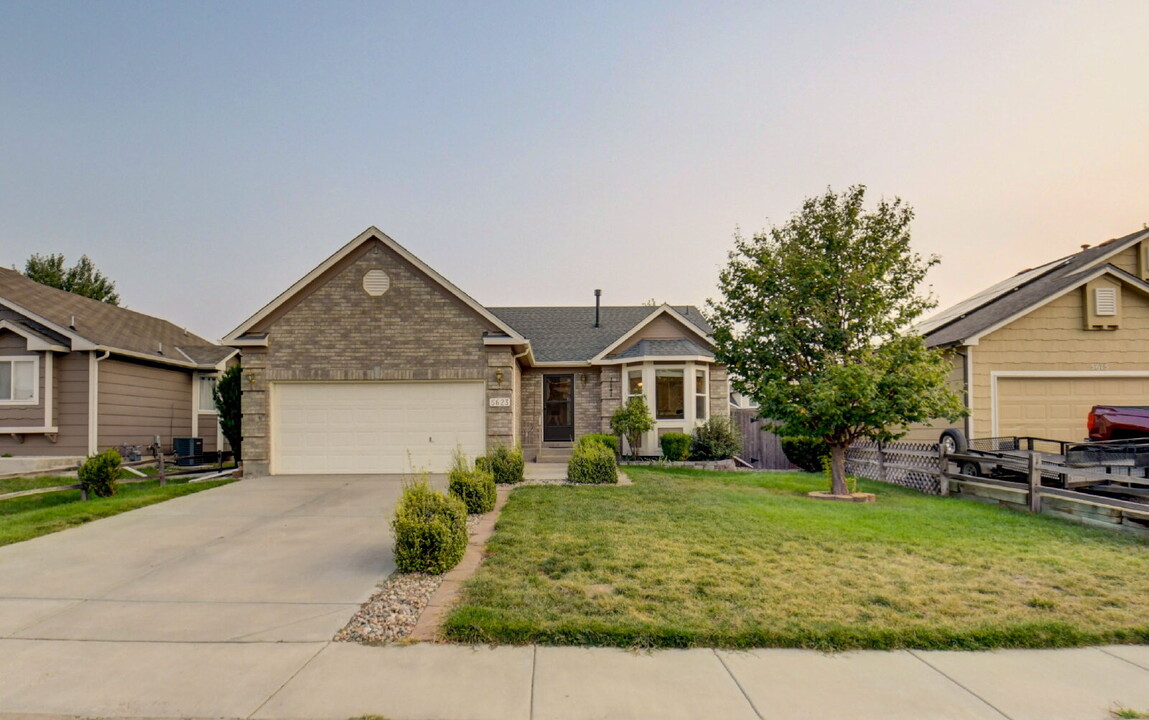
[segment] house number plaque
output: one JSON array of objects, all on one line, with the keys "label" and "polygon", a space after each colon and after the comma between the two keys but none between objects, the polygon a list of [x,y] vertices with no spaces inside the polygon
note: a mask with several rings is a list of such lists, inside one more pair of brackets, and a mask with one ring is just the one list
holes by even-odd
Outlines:
[{"label": "house number plaque", "polygon": [[489,399],[489,407],[511,407],[511,399],[506,397],[493,397]]}]

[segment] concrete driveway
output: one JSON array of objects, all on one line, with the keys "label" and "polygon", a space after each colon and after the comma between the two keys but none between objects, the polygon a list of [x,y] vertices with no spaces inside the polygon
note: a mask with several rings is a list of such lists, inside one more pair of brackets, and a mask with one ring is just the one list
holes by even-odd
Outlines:
[{"label": "concrete driveway", "polygon": [[329,640],[370,595],[376,583],[393,570],[388,524],[402,485],[398,475],[258,478],[170,501],[0,549],[0,637],[51,640],[201,642],[297,642]]}]

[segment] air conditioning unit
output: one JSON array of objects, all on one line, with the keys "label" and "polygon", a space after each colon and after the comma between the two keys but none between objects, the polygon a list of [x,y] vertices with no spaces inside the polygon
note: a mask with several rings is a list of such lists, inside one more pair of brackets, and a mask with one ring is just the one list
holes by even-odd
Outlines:
[{"label": "air conditioning unit", "polygon": [[203,439],[200,437],[191,437],[189,438],[173,438],[173,451],[176,458],[176,464],[179,466],[192,466],[200,464],[203,454]]}]

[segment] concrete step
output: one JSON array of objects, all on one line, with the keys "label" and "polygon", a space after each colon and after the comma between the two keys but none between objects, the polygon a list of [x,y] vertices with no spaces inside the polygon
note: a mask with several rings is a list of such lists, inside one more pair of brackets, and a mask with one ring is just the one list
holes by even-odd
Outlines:
[{"label": "concrete step", "polygon": [[540,463],[568,463],[573,452],[573,443],[545,443],[539,450],[536,461]]}]

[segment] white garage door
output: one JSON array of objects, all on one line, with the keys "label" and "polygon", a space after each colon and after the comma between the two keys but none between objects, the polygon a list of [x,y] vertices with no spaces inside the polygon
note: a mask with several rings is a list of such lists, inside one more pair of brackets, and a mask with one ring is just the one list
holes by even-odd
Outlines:
[{"label": "white garage door", "polygon": [[278,383],[272,386],[272,474],[339,473],[400,473],[424,470],[441,473],[449,467],[453,450],[458,446],[470,457],[485,453],[485,389],[483,383]]},{"label": "white garage door", "polygon": [[997,434],[1001,436],[1029,436],[1069,441],[1080,441],[1087,438],[1087,416],[1092,406],[1104,404],[1123,405],[1149,405],[1149,378],[1137,377],[1090,377],[1076,378],[1054,377],[1002,377],[997,379]]}]

